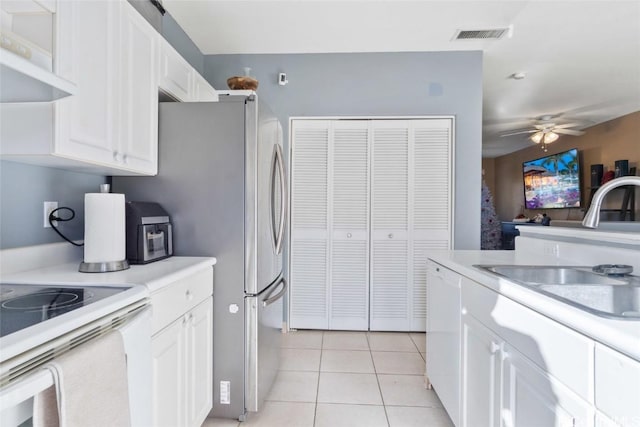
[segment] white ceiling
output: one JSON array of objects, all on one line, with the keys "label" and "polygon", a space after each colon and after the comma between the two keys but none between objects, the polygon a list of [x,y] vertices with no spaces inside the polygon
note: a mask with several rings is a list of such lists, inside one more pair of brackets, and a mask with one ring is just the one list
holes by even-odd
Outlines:
[{"label": "white ceiling", "polygon": [[[502,133],[530,126],[532,119],[545,115],[557,116],[554,123],[580,122],[582,129],[640,109],[640,0],[562,1],[455,1],[410,1],[392,0],[380,1],[290,0],[286,1],[252,0],[221,1],[213,0],[164,0],[163,4],[204,54],[439,51],[464,50],[484,50],[483,101],[483,156],[492,157],[519,150],[533,144],[523,135],[500,137]],[[500,40],[468,41],[452,41],[456,30],[497,28],[512,26],[512,36]],[[517,80],[508,77],[517,72],[526,73],[525,79]]]}]

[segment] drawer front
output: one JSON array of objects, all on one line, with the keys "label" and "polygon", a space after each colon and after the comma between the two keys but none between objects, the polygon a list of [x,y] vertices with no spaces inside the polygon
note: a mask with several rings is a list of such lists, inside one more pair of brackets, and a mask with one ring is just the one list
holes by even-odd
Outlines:
[{"label": "drawer front", "polygon": [[618,352],[600,344],[596,344],[595,357],[595,404],[597,409],[622,426],[636,426],[640,421],[640,363]]},{"label": "drawer front", "polygon": [[462,284],[463,308],[492,330],[543,370],[553,376],[588,402],[593,403],[594,395],[593,373],[594,369],[594,341],[574,331],[569,328],[464,277]]},{"label": "drawer front", "polygon": [[151,295],[151,302],[153,311],[152,324],[153,335],[197,305],[213,293],[213,268],[207,268],[207,269],[172,283]]}]

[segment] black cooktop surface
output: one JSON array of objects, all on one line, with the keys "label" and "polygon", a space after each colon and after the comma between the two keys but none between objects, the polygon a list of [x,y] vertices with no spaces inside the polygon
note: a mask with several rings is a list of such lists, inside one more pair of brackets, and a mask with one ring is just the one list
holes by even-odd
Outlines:
[{"label": "black cooktop surface", "polygon": [[71,286],[56,286],[25,284],[0,284],[0,336],[3,337],[17,331],[83,307],[95,302],[129,289],[128,287],[118,287],[96,286],[85,287]]}]

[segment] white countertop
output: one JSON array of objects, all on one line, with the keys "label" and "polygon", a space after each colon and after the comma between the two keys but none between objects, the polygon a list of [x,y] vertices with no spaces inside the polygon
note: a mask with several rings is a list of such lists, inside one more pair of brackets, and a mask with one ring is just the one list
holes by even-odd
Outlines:
[{"label": "white countertop", "polygon": [[548,317],[599,342],[611,347],[635,359],[640,361],[640,321],[630,320],[620,320],[600,317],[530,289],[476,268],[472,265],[514,264],[519,265],[581,265],[574,262],[567,262],[553,257],[541,255],[533,258],[528,254],[519,253],[515,251],[496,251],[456,250],[454,251],[433,251],[428,253],[428,258],[452,270]]},{"label": "white countertop", "polygon": [[131,288],[125,292],[110,297],[69,313],[72,316],[66,315],[57,317],[13,333],[1,338],[0,363],[8,360],[46,342],[129,305],[146,298],[154,292],[175,281],[208,267],[215,265],[216,259],[212,257],[172,257],[144,265],[132,265],[129,269],[116,272],[102,273],[78,273],[79,261],[46,267],[36,268],[2,275],[1,282],[7,284],[30,284],[88,286],[119,286]]},{"label": "white countertop", "polygon": [[96,285],[144,285],[151,294],[166,285],[189,275],[203,268],[216,265],[216,258],[210,257],[179,257],[175,256],[143,265],[132,265],[129,269],[116,272],[100,273],[78,273],[79,262],[67,263],[48,267],[29,270],[2,276],[2,282],[9,283],[27,283],[38,284],[42,283],[55,285],[66,284],[81,284],[85,286]]}]

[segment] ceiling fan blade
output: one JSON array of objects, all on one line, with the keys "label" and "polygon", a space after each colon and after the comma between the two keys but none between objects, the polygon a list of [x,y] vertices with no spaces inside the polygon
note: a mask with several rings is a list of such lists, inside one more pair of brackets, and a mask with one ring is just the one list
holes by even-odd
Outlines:
[{"label": "ceiling fan blade", "polygon": [[567,123],[565,124],[556,125],[555,124],[554,129],[561,129],[573,127],[579,126],[582,124],[578,123]]},{"label": "ceiling fan blade", "polygon": [[577,136],[583,135],[586,133],[583,131],[574,130],[566,129],[561,129],[555,128],[554,127],[553,132],[560,134],[563,134]]},{"label": "ceiling fan blade", "polygon": [[523,134],[530,133],[534,133],[538,131],[537,129],[533,130],[527,130],[519,131],[503,134],[500,135],[500,137],[504,137],[509,136]]},{"label": "ceiling fan blade", "polygon": [[546,123],[535,124],[534,127],[539,130],[542,130],[551,128],[555,126],[555,123],[549,122],[548,123],[544,122]]}]

